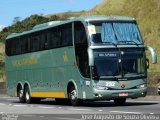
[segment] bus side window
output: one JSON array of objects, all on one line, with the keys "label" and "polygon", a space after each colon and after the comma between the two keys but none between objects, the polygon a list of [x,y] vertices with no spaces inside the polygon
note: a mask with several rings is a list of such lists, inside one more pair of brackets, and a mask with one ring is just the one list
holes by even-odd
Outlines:
[{"label": "bus side window", "polygon": [[49,48],[55,48],[56,47],[54,41],[55,43],[55,32],[54,28],[50,30],[50,35],[49,44]]},{"label": "bus side window", "polygon": [[48,49],[50,48],[50,33],[51,32],[47,31],[46,36],[45,48]]},{"label": "bus side window", "polygon": [[59,28],[60,27],[57,27],[54,32],[54,36],[53,41],[54,39],[54,44],[55,48],[57,48],[61,46],[61,32]]},{"label": "bus side window", "polygon": [[14,37],[13,39],[8,41],[8,45],[9,44],[7,48],[8,50],[8,55],[12,55],[11,56],[16,54],[16,40],[15,42],[16,39]]},{"label": "bus side window", "polygon": [[88,53],[87,51],[88,47],[87,38],[86,31],[84,25],[80,22],[75,22],[74,25],[74,32],[75,48],[76,60],[78,64],[79,69],[82,75],[83,76],[87,78],[91,77],[90,76],[90,72],[88,60]]},{"label": "bus side window", "polygon": [[71,46],[72,44],[72,24],[71,23],[66,25],[61,26],[62,28],[62,32],[61,30],[62,33],[62,37],[61,35],[62,44],[61,42],[62,46]]},{"label": "bus side window", "polygon": [[45,38],[44,34],[41,34],[40,37],[40,41],[39,39],[40,44],[39,48],[40,47],[39,49],[41,50],[45,50]]},{"label": "bus side window", "polygon": [[38,36],[37,36],[34,34],[32,34],[30,38],[30,51],[33,52],[38,51],[38,47],[39,45],[38,40]]},{"label": "bus side window", "polygon": [[16,46],[15,44],[16,48],[15,50],[16,54],[15,52],[16,55],[20,53],[20,41],[18,37],[17,37],[15,42]]},{"label": "bus side window", "polygon": [[21,54],[26,53],[27,53],[28,49],[28,42],[26,36],[22,37],[22,38],[21,42],[22,40],[21,47]]},{"label": "bus side window", "polygon": [[55,48],[60,47],[60,36],[61,38],[60,33],[60,29],[59,31],[58,27],[50,29],[47,33],[47,42],[45,44],[47,45],[48,49],[52,49]]},{"label": "bus side window", "polygon": [[14,38],[11,42],[11,55],[16,55],[16,39]]}]

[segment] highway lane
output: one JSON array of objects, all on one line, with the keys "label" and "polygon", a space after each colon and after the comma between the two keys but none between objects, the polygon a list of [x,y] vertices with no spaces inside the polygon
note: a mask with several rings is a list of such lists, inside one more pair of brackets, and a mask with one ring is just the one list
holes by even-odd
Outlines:
[{"label": "highway lane", "polygon": [[[61,104],[57,104],[54,100],[50,99],[44,100],[37,104],[31,104],[19,103],[18,98],[14,97],[2,96],[0,96],[0,112],[1,116],[0,119],[8,115],[17,115],[20,120],[22,119],[39,120],[43,119],[49,120],[54,118],[54,120],[65,119],[72,120],[81,119],[85,116],[82,115],[88,115],[103,114],[107,115],[108,114],[142,114],[153,115],[160,114],[160,101],[147,100],[143,99],[144,100],[134,99],[128,99],[125,105],[123,106],[115,106],[113,102],[114,101],[104,101],[90,102],[86,102],[81,106],[73,107],[69,105]],[[87,116],[88,118],[92,116]]]}]

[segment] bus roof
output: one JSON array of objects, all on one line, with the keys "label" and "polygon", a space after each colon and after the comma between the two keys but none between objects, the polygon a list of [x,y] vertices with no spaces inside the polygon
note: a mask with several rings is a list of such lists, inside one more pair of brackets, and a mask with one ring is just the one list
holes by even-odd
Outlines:
[{"label": "bus roof", "polygon": [[43,30],[54,27],[55,26],[62,25],[68,23],[70,23],[74,21],[80,21],[84,22],[95,21],[104,21],[102,20],[111,21],[135,21],[135,19],[131,17],[123,16],[83,16],[81,17],[74,17],[61,21],[53,21],[41,24],[35,25],[31,30],[22,32],[23,33],[13,33],[9,35],[6,39],[8,39],[24,35],[26,35],[30,33],[36,32],[42,30]]}]

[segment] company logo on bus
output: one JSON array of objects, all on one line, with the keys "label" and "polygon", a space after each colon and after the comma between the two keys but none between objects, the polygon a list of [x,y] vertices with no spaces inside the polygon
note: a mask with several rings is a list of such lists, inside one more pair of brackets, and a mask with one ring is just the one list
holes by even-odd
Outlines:
[{"label": "company logo on bus", "polygon": [[124,90],[125,86],[124,83],[123,85],[122,83],[121,88],[123,88]]}]

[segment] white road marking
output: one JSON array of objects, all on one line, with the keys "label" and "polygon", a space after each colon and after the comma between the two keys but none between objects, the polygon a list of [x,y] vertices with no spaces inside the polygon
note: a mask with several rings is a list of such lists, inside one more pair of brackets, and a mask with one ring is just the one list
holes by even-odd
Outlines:
[{"label": "white road marking", "polygon": [[12,106],[19,107],[26,107],[28,105],[14,105]]},{"label": "white road marking", "polygon": [[14,99],[6,99],[9,101],[14,101],[18,99],[16,99],[12,98]]},{"label": "white road marking", "polygon": [[150,113],[152,115],[155,113]]},{"label": "white road marking", "polygon": [[104,110],[98,110],[100,112]]},{"label": "white road marking", "polygon": [[48,107],[42,106],[38,106],[38,108],[48,109],[52,109],[56,107]]},{"label": "white road marking", "polygon": [[133,112],[121,111],[110,111],[108,112],[115,113],[121,113],[124,114],[122,113],[129,114],[143,114],[140,112]]}]

